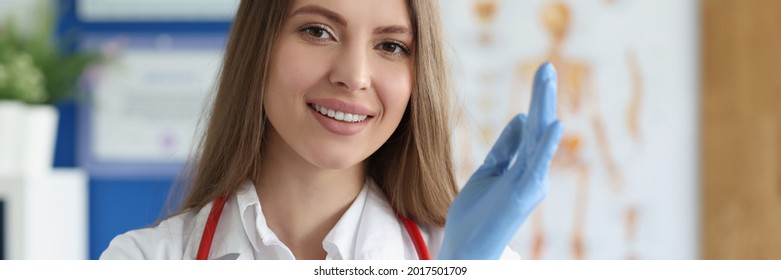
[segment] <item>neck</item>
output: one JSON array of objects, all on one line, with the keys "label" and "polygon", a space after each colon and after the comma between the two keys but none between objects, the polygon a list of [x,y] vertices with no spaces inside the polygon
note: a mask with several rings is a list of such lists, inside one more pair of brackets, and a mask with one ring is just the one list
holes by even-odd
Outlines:
[{"label": "neck", "polygon": [[365,181],[365,176],[363,164],[340,170],[329,170],[315,166],[302,158],[272,132],[268,140],[263,156],[260,175],[255,181],[256,189],[262,206],[262,210],[270,229],[289,247],[297,259],[324,259],[326,255],[321,242],[350,206],[361,190]]}]

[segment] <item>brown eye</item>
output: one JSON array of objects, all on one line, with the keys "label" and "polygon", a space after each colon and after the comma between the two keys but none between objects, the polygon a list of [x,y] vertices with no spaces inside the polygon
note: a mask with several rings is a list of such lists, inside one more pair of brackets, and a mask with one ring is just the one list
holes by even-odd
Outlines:
[{"label": "brown eye", "polygon": [[392,53],[396,53],[404,50],[397,44],[391,43],[386,43],[382,45],[383,52],[384,51]]},{"label": "brown eye", "polygon": [[307,29],[307,33],[312,36],[318,38],[324,39],[327,38],[328,34],[328,33],[323,29],[311,27]]},{"label": "brown eye", "polygon": [[299,29],[302,33],[316,40],[320,41],[327,40],[331,40],[336,39],[331,32],[327,27],[319,25],[307,25]]},{"label": "brown eye", "polygon": [[385,42],[379,45],[378,48],[382,51],[394,56],[404,56],[409,54],[409,50],[405,46],[400,43],[394,42],[390,41],[392,42]]}]

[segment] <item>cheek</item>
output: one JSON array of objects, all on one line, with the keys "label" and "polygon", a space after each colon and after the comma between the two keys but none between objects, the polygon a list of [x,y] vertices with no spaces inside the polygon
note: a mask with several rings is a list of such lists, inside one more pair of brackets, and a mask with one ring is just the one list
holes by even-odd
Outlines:
[{"label": "cheek", "polygon": [[327,69],[324,68],[327,64],[323,57],[318,57],[312,52],[301,49],[300,44],[291,44],[283,41],[278,45],[278,50],[274,55],[271,62],[271,71],[269,81],[269,86],[270,94],[299,94],[317,82],[323,75]]},{"label": "cheek", "polygon": [[401,69],[396,71],[388,71],[382,75],[385,77],[377,80],[384,81],[376,84],[378,94],[383,107],[383,112],[386,118],[396,119],[396,125],[403,115],[404,112],[410,99],[412,88],[412,78],[411,71],[406,69]]}]

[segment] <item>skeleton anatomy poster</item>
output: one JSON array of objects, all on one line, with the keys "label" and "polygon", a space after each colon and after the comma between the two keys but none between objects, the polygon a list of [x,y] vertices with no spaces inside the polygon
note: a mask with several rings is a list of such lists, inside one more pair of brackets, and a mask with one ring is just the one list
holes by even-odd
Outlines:
[{"label": "skeleton anatomy poster", "polygon": [[458,95],[454,140],[457,171],[461,185],[480,164],[501,131],[514,115],[528,112],[533,75],[537,67],[546,60],[552,62],[558,71],[558,117],[564,125],[564,135],[551,167],[547,197],[524,223],[511,245],[524,259],[694,259],[698,258],[698,77],[698,14],[696,1],[590,0],[450,0],[441,2],[452,59],[452,71]]}]

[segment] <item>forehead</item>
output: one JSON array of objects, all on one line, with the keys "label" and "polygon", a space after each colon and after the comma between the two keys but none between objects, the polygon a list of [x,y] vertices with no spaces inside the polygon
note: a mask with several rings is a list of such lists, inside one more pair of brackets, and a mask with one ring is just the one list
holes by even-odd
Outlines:
[{"label": "forehead", "polygon": [[407,4],[407,0],[293,0],[291,6],[289,16],[297,17],[300,16],[322,16],[331,19],[340,19],[346,26],[351,27],[361,26],[372,27],[396,25],[412,28],[409,12]]}]

